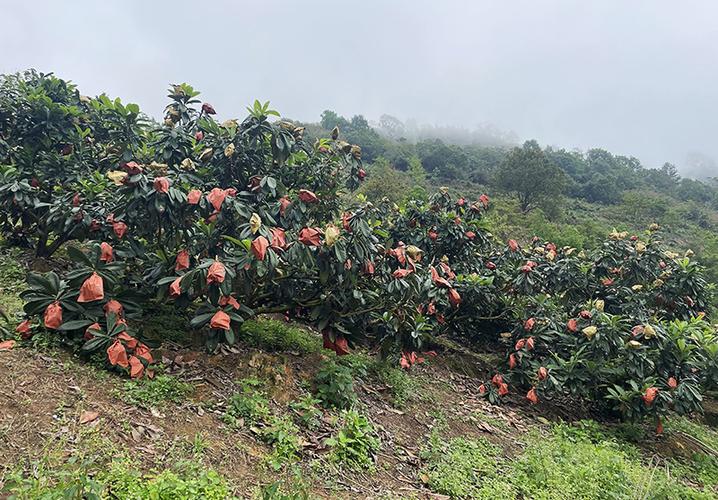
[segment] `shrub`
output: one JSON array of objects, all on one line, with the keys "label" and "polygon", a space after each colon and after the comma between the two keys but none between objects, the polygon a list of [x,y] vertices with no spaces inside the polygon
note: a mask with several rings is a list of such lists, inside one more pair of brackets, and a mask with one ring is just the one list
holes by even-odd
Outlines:
[{"label": "shrub", "polygon": [[[610,404],[627,419],[649,416],[660,422],[669,406],[684,414],[700,408],[701,393],[714,385],[718,341],[708,318],[714,290],[691,254],[677,255],[662,245],[658,226],[636,235],[614,231],[592,250],[580,251],[535,238],[528,245],[498,241],[485,228],[491,204],[487,194],[471,200],[442,189],[425,199],[410,199],[400,207],[386,200],[371,204],[364,196],[348,196],[365,178],[361,148],[341,139],[338,132],[307,144],[302,127],[281,118],[267,103],[254,102],[244,120],[215,121],[213,106],[198,99],[199,93],[187,84],[172,85],[163,124],[144,122],[137,106],[101,97],[83,98],[74,86],[51,75],[29,72],[0,80],[0,230],[8,241],[34,247],[37,255],[47,256],[64,247],[71,261],[68,271],[29,275],[20,334],[26,338],[47,329],[85,354],[107,353],[107,366],[136,378],[153,369],[150,349],[130,333],[131,320],[143,318],[143,306],[158,311],[170,304],[205,340],[210,352],[221,342],[231,344],[242,334],[269,347],[311,352],[315,345],[297,331],[253,320],[263,313],[279,313],[308,322],[321,333],[323,347],[343,356],[362,343],[388,353],[400,351],[405,369],[436,333],[494,345],[497,330],[508,346],[501,376],[482,386],[482,392],[494,402],[511,390],[522,390],[533,402],[564,393]],[[317,391],[324,404],[347,408],[354,402],[349,369],[327,365],[317,376]],[[156,341],[175,335],[158,333],[149,329]],[[566,331],[575,322],[581,329]]]}]

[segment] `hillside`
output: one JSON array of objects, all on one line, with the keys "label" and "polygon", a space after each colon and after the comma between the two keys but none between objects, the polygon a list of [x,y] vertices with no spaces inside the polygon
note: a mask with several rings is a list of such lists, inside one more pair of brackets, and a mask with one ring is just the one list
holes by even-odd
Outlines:
[{"label": "hillside", "polygon": [[[670,166],[655,172],[628,158],[597,150],[573,154],[540,147],[534,140],[512,149],[395,142],[410,153],[404,166],[376,155],[362,141],[380,136],[361,118],[312,129],[282,118],[269,102],[253,101],[243,119],[216,120],[217,110],[187,83],[171,85],[162,122],[148,119],[135,104],[84,95],[69,81],[33,71],[0,77],[0,381],[3,438],[0,492],[18,498],[558,498],[715,498],[718,479],[718,433],[713,430],[718,382],[713,187],[677,176]],[[473,169],[476,158],[484,158],[485,171]],[[685,186],[699,194],[681,201]],[[658,189],[655,179],[671,181]]]},{"label": "hillside", "polygon": [[[357,379],[358,410],[381,443],[364,468],[334,457],[324,442],[342,429],[343,414],[322,409],[306,389],[322,356],[298,357],[289,344],[286,351],[265,351],[243,345],[212,357],[175,345],[161,350],[166,374],[140,383],[121,381],[58,351],[18,349],[1,353],[3,398],[1,427],[6,430],[0,450],[5,458],[0,481],[5,492],[21,498],[74,498],[81,493],[133,498],[164,490],[165,499],[197,495],[212,498],[430,498],[511,498],[517,495],[546,498],[714,498],[717,494],[718,460],[713,451],[718,445],[718,433],[703,424],[682,419],[670,420],[664,436],[656,439],[646,427],[595,422],[589,409],[567,411],[547,403],[531,408],[515,397],[499,408],[478,397],[473,373],[477,368],[473,357],[466,361],[448,360],[449,350],[408,375],[393,368]],[[297,423],[283,439],[297,439],[299,455],[279,472],[271,465],[285,452],[279,444],[268,445],[264,432],[273,425],[267,420],[229,424],[224,419],[246,380],[266,390],[266,400],[253,397],[252,404],[267,404],[274,418]],[[351,424],[348,446],[359,446],[363,438]],[[354,364],[374,362],[357,354]]]},{"label": "hillside", "polygon": [[[670,498],[718,498],[718,432],[700,419],[669,418],[664,435],[656,437],[649,424],[623,424],[593,407],[559,399],[531,405],[520,395],[512,395],[499,406],[490,403],[478,393],[478,381],[489,378],[497,361],[493,352],[474,352],[441,338],[435,355],[406,371],[362,350],[341,358],[321,349],[321,336],[305,326],[267,317],[244,325],[240,343],[208,356],[170,311],[157,311],[149,320],[160,336],[173,338],[153,350],[160,360],[154,378],[131,382],[107,373],[99,363],[89,364],[63,349],[53,334],[36,336],[26,346],[0,352],[1,419],[3,464],[0,473],[0,490],[14,498],[146,498],[226,497],[276,499],[331,498]],[[23,289],[22,255],[4,252],[0,304],[12,313],[19,306],[18,291]],[[355,393],[357,400],[350,413],[322,406],[328,397],[348,398]],[[319,389],[317,373],[329,370],[339,385]],[[347,454],[338,454],[326,441],[341,435]],[[364,448],[375,439],[378,447]]]}]

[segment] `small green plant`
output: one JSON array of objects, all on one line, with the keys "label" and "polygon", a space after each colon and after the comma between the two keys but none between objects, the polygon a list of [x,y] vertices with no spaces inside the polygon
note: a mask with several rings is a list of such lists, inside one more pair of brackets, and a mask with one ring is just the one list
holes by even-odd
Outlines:
[{"label": "small green plant", "polygon": [[252,319],[244,322],[241,327],[242,338],[251,345],[269,351],[287,351],[305,354],[317,352],[321,349],[321,339],[310,331],[281,321],[268,319]]},{"label": "small green plant", "polygon": [[307,394],[289,405],[291,409],[295,412],[299,424],[308,429],[315,429],[319,426],[322,414],[322,411],[316,407],[322,402],[311,395],[311,394]]},{"label": "small green plant", "polygon": [[153,499],[170,499],[199,498],[211,500],[223,500],[231,497],[226,481],[215,472],[210,470],[196,470],[189,474],[180,475],[170,470],[166,470],[155,476],[144,476],[124,463],[113,463],[108,472],[99,474],[99,478],[106,486],[106,497],[115,498],[119,500],[144,498]]},{"label": "small green plant", "polygon": [[373,454],[379,449],[380,443],[373,425],[366,417],[350,409],[342,414],[343,425],[336,436],[326,440],[326,444],[331,448],[330,460],[335,463],[340,463],[350,469],[356,470],[367,469],[373,465]]},{"label": "small green plant", "polygon": [[125,382],[121,391],[117,393],[121,399],[128,403],[144,407],[156,407],[160,404],[168,402],[176,403],[180,403],[186,399],[193,391],[193,386],[170,375],[158,375],[152,379],[147,378],[138,380],[133,380]]},{"label": "small green plant", "polygon": [[310,498],[309,493],[309,488],[299,470],[300,469],[296,469],[291,480],[279,480],[263,486],[259,488],[253,498],[260,500],[307,500]]},{"label": "small green plant", "polygon": [[267,460],[274,470],[279,470],[284,464],[295,462],[301,450],[301,440],[299,434],[299,430],[291,420],[285,417],[272,416],[268,419],[267,426],[262,431],[261,435],[263,440],[272,446],[273,450]]},{"label": "small green plant", "polygon": [[262,422],[268,418],[271,413],[268,400],[265,393],[261,388],[261,382],[255,379],[244,379],[241,383],[240,391],[232,396],[228,402],[227,409],[222,418],[224,422],[234,426],[240,427],[246,424],[251,424]]},{"label": "small green plant", "polygon": [[317,397],[325,407],[332,407],[342,409],[347,409],[353,406],[357,399],[354,387],[354,382],[352,370],[349,366],[337,362],[331,358],[323,362],[320,366],[314,378],[314,383]]}]

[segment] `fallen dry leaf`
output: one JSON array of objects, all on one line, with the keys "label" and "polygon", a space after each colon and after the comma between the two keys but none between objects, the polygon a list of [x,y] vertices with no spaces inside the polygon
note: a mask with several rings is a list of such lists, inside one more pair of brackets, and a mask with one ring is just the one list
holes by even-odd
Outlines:
[{"label": "fallen dry leaf", "polygon": [[92,422],[98,418],[99,417],[99,413],[92,411],[83,411],[81,415],[80,414],[79,423],[82,424],[86,424]]},{"label": "fallen dry leaf", "polygon": [[0,342],[0,351],[9,350],[13,348],[16,344],[16,340],[8,340],[6,341]]}]

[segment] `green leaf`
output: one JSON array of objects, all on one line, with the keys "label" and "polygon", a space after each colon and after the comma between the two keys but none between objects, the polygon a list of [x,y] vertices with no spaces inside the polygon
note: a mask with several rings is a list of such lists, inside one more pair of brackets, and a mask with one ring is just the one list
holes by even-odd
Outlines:
[{"label": "green leaf", "polygon": [[94,323],[93,321],[85,320],[71,320],[73,321],[64,322],[57,330],[66,331],[77,330],[85,328],[90,325]]}]

